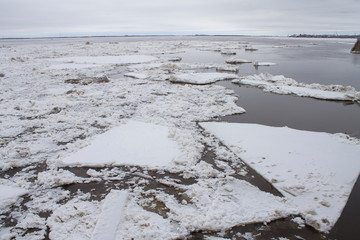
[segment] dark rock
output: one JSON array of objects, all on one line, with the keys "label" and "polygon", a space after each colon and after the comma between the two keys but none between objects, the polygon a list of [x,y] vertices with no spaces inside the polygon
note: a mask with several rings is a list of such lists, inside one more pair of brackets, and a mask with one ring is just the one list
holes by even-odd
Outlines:
[{"label": "dark rock", "polygon": [[351,50],[351,53],[358,54],[360,54],[360,38],[359,38]]}]

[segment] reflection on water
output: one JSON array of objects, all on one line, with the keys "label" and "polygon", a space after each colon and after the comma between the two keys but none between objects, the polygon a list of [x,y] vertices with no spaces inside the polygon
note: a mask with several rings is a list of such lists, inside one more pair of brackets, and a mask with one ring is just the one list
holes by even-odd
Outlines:
[{"label": "reflection on water", "polygon": [[356,103],[351,103],[335,101],[323,101],[310,98],[286,95],[281,95],[270,93],[265,93],[260,89],[249,87],[239,86],[227,81],[223,81],[216,84],[233,89],[238,97],[237,105],[245,108],[246,112],[245,114],[226,116],[221,118],[221,121],[249,123],[255,123],[273,126],[286,126],[297,129],[304,130],[333,133],[345,133],[355,137],[360,138],[360,129],[359,125],[360,119],[360,105]]}]

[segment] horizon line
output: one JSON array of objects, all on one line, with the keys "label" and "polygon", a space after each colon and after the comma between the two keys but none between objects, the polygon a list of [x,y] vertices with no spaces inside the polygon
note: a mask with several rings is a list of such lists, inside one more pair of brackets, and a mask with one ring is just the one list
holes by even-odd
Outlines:
[{"label": "horizon line", "polygon": [[164,37],[170,37],[168,36],[179,37],[183,36],[186,37],[190,36],[197,37],[203,37],[210,36],[217,37],[215,36],[224,37],[281,37],[287,37],[320,38],[359,38],[360,34],[307,34],[303,33],[301,34],[292,34],[284,35],[276,34],[270,35],[272,34],[264,34],[260,35],[254,34],[255,35],[245,34],[133,34],[105,35],[101,34],[97,35],[76,35],[70,36],[72,35],[66,36],[36,36],[32,37],[28,36],[22,37],[0,37],[0,40],[23,39],[45,39],[56,38],[60,39],[71,38],[93,38],[100,37],[98,38],[107,37]]}]

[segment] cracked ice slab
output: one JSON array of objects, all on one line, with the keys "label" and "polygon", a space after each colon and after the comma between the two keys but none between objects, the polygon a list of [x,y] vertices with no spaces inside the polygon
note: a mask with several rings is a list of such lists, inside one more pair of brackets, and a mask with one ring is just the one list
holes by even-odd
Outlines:
[{"label": "cracked ice slab", "polygon": [[204,122],[199,124],[217,137],[249,165],[261,174],[289,199],[293,201],[298,207],[307,224],[311,225],[320,231],[326,232],[330,230],[340,216],[360,172],[360,141],[343,134],[331,134],[296,130],[285,127],[280,128],[254,124]]},{"label": "cracked ice slab", "polygon": [[96,167],[116,165],[139,165],[151,167],[162,167],[170,165],[174,161],[181,158],[182,153],[179,144],[169,137],[170,133],[168,127],[131,120],[126,124],[115,127],[104,133],[97,136],[91,141],[89,145],[81,149],[77,152],[64,158],[58,160],[54,160],[54,164],[61,166],[87,166]]}]

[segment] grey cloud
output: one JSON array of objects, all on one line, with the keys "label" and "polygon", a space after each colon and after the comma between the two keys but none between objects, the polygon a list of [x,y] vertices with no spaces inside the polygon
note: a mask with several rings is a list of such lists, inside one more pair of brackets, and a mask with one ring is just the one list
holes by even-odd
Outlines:
[{"label": "grey cloud", "polygon": [[0,0],[0,36],[25,35],[31,34],[40,35],[62,32],[74,33],[91,32],[95,33],[108,32],[127,34],[142,34],[160,33],[183,34],[202,33],[217,34],[288,34],[300,32],[314,32],[348,31],[352,33],[360,31],[358,23],[360,19],[357,9],[360,9],[360,0],[304,0],[300,1],[276,0],[269,1],[265,0],[252,1],[248,0],[171,0],[131,0],[106,0],[102,1],[90,0],[64,0],[60,1],[50,0]]}]

